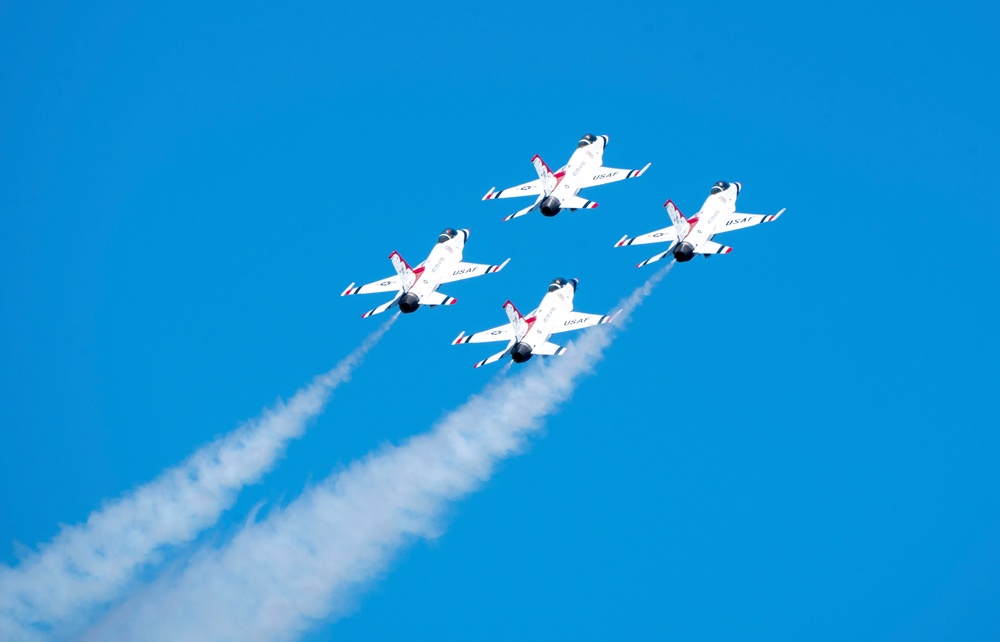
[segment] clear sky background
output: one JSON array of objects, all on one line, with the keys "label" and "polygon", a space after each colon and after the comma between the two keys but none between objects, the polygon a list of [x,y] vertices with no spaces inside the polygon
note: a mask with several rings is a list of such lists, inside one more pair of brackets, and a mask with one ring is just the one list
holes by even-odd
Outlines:
[{"label": "clear sky background", "polygon": [[[359,592],[351,615],[315,629],[306,639],[795,639],[832,640],[995,639],[1000,637],[1000,507],[996,195],[999,174],[997,3],[674,4],[664,3],[217,3],[177,2],[148,8],[119,3],[20,2],[0,5],[0,560],[7,564],[194,451],[335,364],[382,322],[359,315],[389,297],[338,297],[346,285],[391,275],[390,250],[419,263],[444,227],[471,228],[466,261],[510,264],[501,274],[441,287],[459,303],[402,317],[277,468],[245,492],[204,539],[224,540],[256,504],[287,505],[305,487],[383,444],[422,432],[490,381],[496,370],[470,368],[495,346],[449,346],[456,334],[500,325],[506,298],[528,311],[554,276],[578,277],[577,310],[605,313],[652,273],[632,267],[658,247],[612,248],[615,240],[666,226],[665,199],[693,215],[716,180],[743,181],[740,211],[785,214],[778,222],[725,235],[732,254],[676,266],[542,434],[470,498],[453,506],[441,538],[408,546],[379,581]],[[606,165],[650,169],[644,177],[583,192],[599,209],[500,221],[530,200],[479,201],[484,192],[533,179],[532,154],[560,166],[587,132],[610,135]]]}]

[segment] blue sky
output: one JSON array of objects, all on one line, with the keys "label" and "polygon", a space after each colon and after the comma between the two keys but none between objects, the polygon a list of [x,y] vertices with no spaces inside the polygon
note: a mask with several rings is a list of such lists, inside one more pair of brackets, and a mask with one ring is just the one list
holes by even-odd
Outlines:
[{"label": "blue sky", "polygon": [[[339,298],[345,285],[390,275],[390,250],[418,263],[443,227],[471,228],[466,260],[511,263],[501,274],[441,288],[460,303],[401,318],[275,470],[244,492],[203,541],[225,541],[257,504],[287,505],[307,486],[384,444],[420,433],[489,382],[493,373],[471,370],[489,346],[449,346],[455,335],[501,324],[505,299],[530,310],[554,276],[579,277],[578,310],[605,312],[651,274],[631,267],[652,251],[611,247],[618,238],[665,226],[664,199],[693,214],[715,180],[742,180],[741,211],[785,214],[779,222],[725,236],[733,254],[678,266],[643,306],[572,400],[478,492],[450,508],[442,537],[405,548],[379,580],[359,591],[350,615],[317,628],[304,639],[985,639],[1000,635],[1000,444],[994,412],[998,317],[992,203],[999,173],[994,4],[714,4],[710,8],[641,3],[460,5],[197,3],[141,8],[110,2],[74,6],[39,2],[0,7],[0,390],[0,560],[7,563],[193,452],[332,367],[379,325],[358,317],[381,297]],[[522,201],[479,202],[486,190],[530,180],[533,153],[559,166],[585,132],[610,135],[607,165],[652,168],[640,179],[587,191],[599,209],[501,223]]]}]

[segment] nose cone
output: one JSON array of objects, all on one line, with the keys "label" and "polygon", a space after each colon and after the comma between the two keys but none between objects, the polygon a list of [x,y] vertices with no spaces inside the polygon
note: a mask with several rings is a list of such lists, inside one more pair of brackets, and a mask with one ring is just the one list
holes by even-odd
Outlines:
[{"label": "nose cone", "polygon": [[570,283],[572,287],[574,292],[576,291],[579,281],[579,278],[574,278],[570,280]]},{"label": "nose cone", "polygon": [[464,238],[462,240],[467,241],[470,235],[470,230],[468,229],[462,229],[460,231]]},{"label": "nose cone", "polygon": [[735,185],[737,192],[737,196],[741,192],[742,186],[741,182],[734,182],[733,185]]}]

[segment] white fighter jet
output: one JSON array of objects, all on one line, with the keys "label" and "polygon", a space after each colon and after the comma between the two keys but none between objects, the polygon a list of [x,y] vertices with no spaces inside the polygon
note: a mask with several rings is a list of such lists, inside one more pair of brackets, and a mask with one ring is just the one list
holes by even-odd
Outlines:
[{"label": "white fighter jet", "polygon": [[673,223],[671,226],[632,238],[625,236],[616,243],[614,247],[656,243],[670,243],[667,250],[635,265],[641,267],[672,255],[677,262],[689,261],[696,253],[705,256],[730,253],[732,248],[713,241],[713,237],[718,234],[774,221],[784,212],[784,208],[774,215],[745,214],[736,212],[736,200],[741,190],[741,183],[720,181],[715,183],[701,209],[691,219],[686,219],[670,199],[664,205]]},{"label": "white fighter jet", "polygon": [[458,300],[436,291],[440,284],[476,277],[500,271],[508,264],[509,258],[499,265],[468,263],[462,261],[463,249],[470,233],[468,229],[458,230],[447,228],[439,235],[437,243],[426,260],[422,262],[415,268],[411,268],[397,252],[393,251],[389,257],[396,271],[397,275],[358,287],[351,283],[341,296],[397,291],[393,299],[363,314],[362,319],[383,312],[398,304],[401,313],[412,313],[422,305],[431,307],[454,304]]},{"label": "white fighter jet", "polygon": [[515,363],[523,363],[535,355],[553,356],[563,354],[566,349],[548,341],[552,334],[576,330],[610,322],[614,316],[573,312],[573,300],[579,279],[566,280],[556,277],[548,287],[548,291],[537,308],[525,318],[509,300],[503,306],[509,320],[508,324],[466,336],[464,331],[453,341],[453,345],[503,341],[509,342],[505,349],[475,364],[476,368],[495,362],[509,354]]},{"label": "white fighter jet", "polygon": [[556,172],[552,172],[539,155],[535,155],[531,161],[540,177],[536,180],[498,191],[492,187],[482,200],[489,200],[531,195],[538,195],[534,204],[506,217],[504,222],[525,215],[538,208],[544,216],[555,216],[562,209],[594,209],[599,204],[577,196],[581,189],[641,176],[649,168],[650,162],[638,170],[616,169],[602,166],[602,161],[609,139],[607,135],[596,136],[587,133],[580,139],[577,149],[566,164]]}]

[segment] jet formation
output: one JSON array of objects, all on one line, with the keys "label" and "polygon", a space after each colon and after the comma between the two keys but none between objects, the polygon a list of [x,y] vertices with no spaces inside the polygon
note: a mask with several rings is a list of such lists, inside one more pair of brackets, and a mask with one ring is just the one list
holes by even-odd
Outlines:
[{"label": "jet formation", "polygon": [[[509,263],[509,258],[498,264],[467,263],[462,260],[470,230],[445,228],[426,259],[413,268],[395,250],[388,256],[397,274],[357,287],[352,282],[341,295],[395,292],[392,299],[363,314],[362,319],[384,312],[396,305],[405,315],[425,306],[432,308],[456,303],[457,299],[437,291],[440,285],[499,272]],[[549,341],[552,335],[608,323],[616,316],[575,312],[573,307],[579,279],[557,278],[551,281],[539,305],[524,317],[509,299],[503,305],[509,323],[468,335],[463,331],[452,343],[456,345],[471,343],[508,342],[504,349],[476,363],[476,368],[496,362],[508,356],[516,363],[524,363],[535,355],[549,357],[563,354],[567,349]],[[736,201],[742,189],[740,182],[717,181],[711,188],[708,197],[693,216],[687,219],[670,199],[664,205],[672,225],[632,238],[624,235],[613,247],[668,243],[667,250],[636,264],[637,268],[669,257],[678,262],[688,262],[696,255],[728,254],[732,248],[713,240],[719,234],[775,221],[785,212],[784,208],[774,214],[749,214],[736,212]],[[563,210],[594,209],[599,204],[578,196],[581,189],[642,176],[651,163],[637,170],[603,167],[603,156],[610,137],[585,134],[567,163],[553,173],[537,153],[531,160],[539,179],[498,191],[492,187],[482,199],[487,200],[524,196],[537,196],[533,204],[504,218],[507,222],[536,210],[550,218]]]}]

